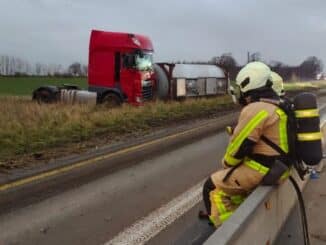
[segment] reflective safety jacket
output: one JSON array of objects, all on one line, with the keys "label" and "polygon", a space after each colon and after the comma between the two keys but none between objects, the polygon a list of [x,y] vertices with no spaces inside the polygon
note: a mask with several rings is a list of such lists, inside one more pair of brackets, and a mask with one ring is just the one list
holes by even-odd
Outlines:
[{"label": "reflective safety jacket", "polygon": [[[260,137],[264,136],[277,145],[286,153],[288,153],[287,121],[287,116],[283,110],[271,103],[270,103],[260,101],[251,103],[244,107],[240,114],[237,126],[235,128],[223,159],[224,166],[229,167],[235,166],[243,162],[250,167],[258,170],[263,174],[267,173],[269,169],[266,159],[272,159],[279,156],[278,152],[264,142]],[[260,169],[259,164],[263,165],[268,168],[261,167]]]}]

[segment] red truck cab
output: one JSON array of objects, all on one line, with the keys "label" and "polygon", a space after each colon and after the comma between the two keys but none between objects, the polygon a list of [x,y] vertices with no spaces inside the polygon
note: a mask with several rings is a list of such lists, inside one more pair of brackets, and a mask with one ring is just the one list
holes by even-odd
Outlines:
[{"label": "red truck cab", "polygon": [[141,104],[147,100],[151,100],[153,95],[153,61],[152,57],[153,53],[153,46],[151,40],[147,37],[142,35],[127,33],[107,32],[103,31],[93,30],[91,33],[89,49],[88,81],[89,91],[97,93],[98,102],[102,103],[104,102],[118,104],[125,102],[137,105]]}]

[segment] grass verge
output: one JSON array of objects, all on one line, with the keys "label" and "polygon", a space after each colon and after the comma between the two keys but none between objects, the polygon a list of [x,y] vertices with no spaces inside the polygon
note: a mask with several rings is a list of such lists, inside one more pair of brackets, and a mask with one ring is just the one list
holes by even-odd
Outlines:
[{"label": "grass verge", "polygon": [[53,105],[40,105],[29,100],[23,97],[0,97],[0,163],[5,164],[11,159],[24,155],[38,153],[54,147],[63,146],[76,142],[85,141],[89,139],[103,135],[110,138],[118,137],[125,134],[145,131],[153,127],[162,126],[172,122],[176,122],[210,115],[234,107],[229,96],[223,96],[215,98],[190,100],[182,102],[157,102],[149,103],[141,107],[134,107],[125,105],[121,108],[109,110],[101,106],[75,105],[51,104]]}]

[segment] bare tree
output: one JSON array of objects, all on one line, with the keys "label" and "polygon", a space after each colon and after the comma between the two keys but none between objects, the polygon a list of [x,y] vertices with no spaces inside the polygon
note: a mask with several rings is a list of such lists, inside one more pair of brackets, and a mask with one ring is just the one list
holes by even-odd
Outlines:
[{"label": "bare tree", "polygon": [[315,56],[311,56],[309,57],[303,61],[299,67],[300,69],[301,77],[305,78],[306,79],[315,79],[318,73],[319,74],[323,69],[323,65],[322,61]]},{"label": "bare tree", "polygon": [[235,79],[236,74],[239,70],[240,69],[237,64],[237,62],[231,53],[225,53],[220,56],[216,56],[211,59],[211,63],[212,63],[222,68],[226,76],[227,76],[231,79]]},{"label": "bare tree", "polygon": [[227,70],[231,69],[237,66],[237,63],[235,59],[232,55],[231,53],[225,53],[220,56],[216,56],[211,59],[212,63],[216,64],[221,67]]},{"label": "bare tree", "polygon": [[71,75],[76,76],[80,76],[82,72],[81,71],[81,64],[78,62],[74,62],[76,63],[71,64],[68,69],[68,71]]}]

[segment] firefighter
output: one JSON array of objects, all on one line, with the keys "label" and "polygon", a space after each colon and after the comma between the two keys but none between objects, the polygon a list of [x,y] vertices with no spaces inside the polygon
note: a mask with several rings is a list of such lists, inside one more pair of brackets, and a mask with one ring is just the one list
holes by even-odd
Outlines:
[{"label": "firefighter", "polygon": [[200,218],[208,218],[215,227],[219,226],[231,216],[234,211],[255,188],[266,178],[270,180],[270,176],[275,183],[288,177],[288,165],[281,162],[280,168],[276,169],[276,175],[270,175],[275,174],[274,165],[282,160],[280,154],[274,149],[264,142],[261,138],[267,138],[272,142],[281,148],[284,152],[288,152],[286,124],[287,116],[280,108],[273,103],[263,101],[280,101],[278,94],[272,89],[271,72],[270,68],[266,65],[260,62],[251,62],[241,69],[236,78],[236,82],[233,88],[233,95],[243,107],[236,126],[233,131],[222,162],[224,169],[216,172],[211,175],[205,183],[203,189],[203,197],[207,213],[200,212]]},{"label": "firefighter", "polygon": [[271,74],[271,80],[273,84],[272,87],[275,92],[281,97],[283,97],[285,94],[283,83],[283,80],[281,76],[277,73],[272,71]]}]

